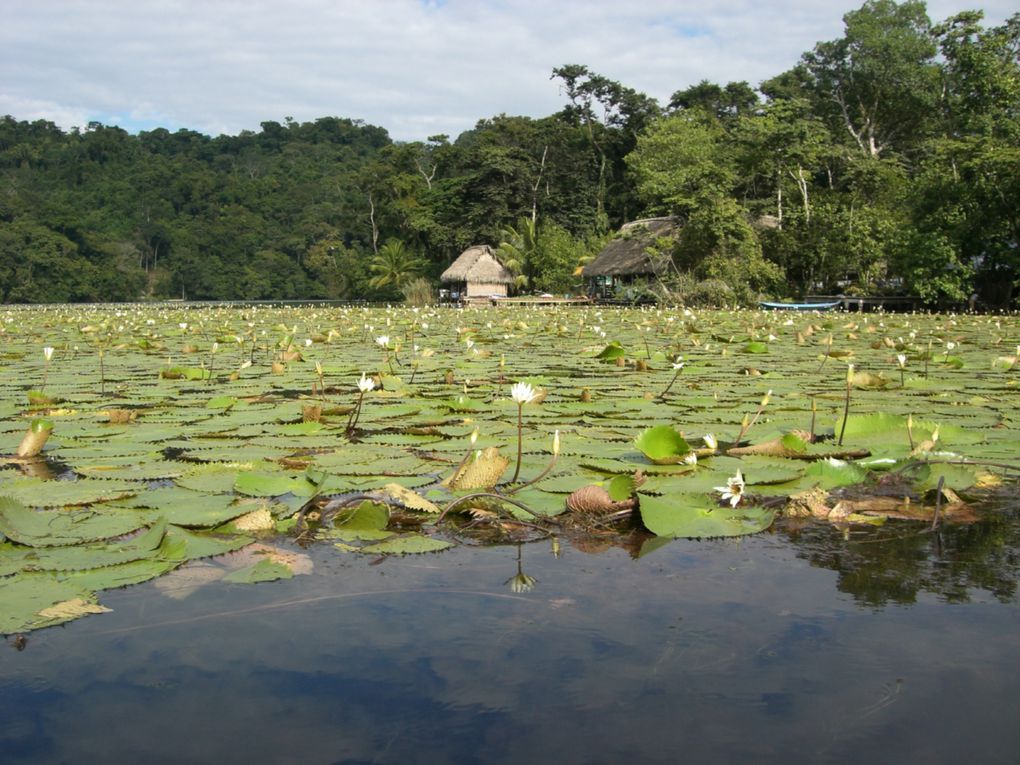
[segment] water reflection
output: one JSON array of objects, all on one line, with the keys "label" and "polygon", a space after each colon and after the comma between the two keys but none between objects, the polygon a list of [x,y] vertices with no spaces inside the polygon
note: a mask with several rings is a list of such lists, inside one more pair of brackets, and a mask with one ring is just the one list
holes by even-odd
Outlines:
[{"label": "water reflection", "polygon": [[[0,650],[0,740],[5,762],[509,763],[844,762],[865,759],[910,762],[1013,762],[1018,748],[1020,613],[1014,593],[1019,547],[1016,517],[983,528],[945,529],[940,543],[930,537],[861,545],[826,527],[792,528],[741,540],[677,541],[636,560],[620,547],[592,555],[565,543],[558,558],[546,542],[501,548],[460,548],[438,555],[371,561],[324,546],[309,548],[317,566],[313,575],[252,587],[214,583],[177,602],[150,585],[111,593],[103,599],[115,612],[30,635],[26,651]],[[531,590],[511,588],[518,575],[541,582]]]},{"label": "water reflection", "polygon": [[987,593],[1003,603],[1015,601],[1020,570],[1020,526],[1015,508],[1001,507],[990,514],[986,522],[929,529],[918,525],[891,524],[889,529],[852,535],[841,545],[842,531],[822,525],[787,526],[784,533],[796,542],[797,554],[817,566],[839,572],[837,587],[841,592],[851,594],[862,605],[883,606],[889,603],[908,604],[916,602],[919,593],[933,594],[948,602],[967,603],[978,593]]}]

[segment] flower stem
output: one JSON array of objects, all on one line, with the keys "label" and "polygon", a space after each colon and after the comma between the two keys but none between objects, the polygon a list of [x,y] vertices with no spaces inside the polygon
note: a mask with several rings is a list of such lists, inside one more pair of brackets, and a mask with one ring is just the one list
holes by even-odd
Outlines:
[{"label": "flower stem", "polygon": [[850,403],[852,383],[849,378],[846,383],[845,403],[843,420],[837,445],[842,447],[847,422]]},{"label": "flower stem", "polygon": [[515,483],[518,479],[521,467],[522,453],[522,416],[523,404],[518,402],[518,444],[517,457],[514,474],[509,483]]},{"label": "flower stem", "polygon": [[345,432],[346,437],[351,438],[358,421],[365,393],[364,391],[360,391],[359,398],[349,417]]},{"label": "flower stem", "polygon": [[543,471],[534,478],[515,488],[507,492],[508,495],[512,495],[521,490],[537,483],[549,474],[554,467],[558,459],[558,455],[553,454],[552,458]]}]

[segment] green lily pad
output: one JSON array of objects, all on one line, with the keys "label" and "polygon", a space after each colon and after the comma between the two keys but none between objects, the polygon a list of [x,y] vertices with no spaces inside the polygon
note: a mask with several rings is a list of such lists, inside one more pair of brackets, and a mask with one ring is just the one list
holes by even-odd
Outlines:
[{"label": "green lily pad", "polygon": [[242,472],[237,475],[234,485],[235,491],[250,496],[260,497],[277,496],[288,494],[305,497],[310,497],[316,492],[316,486],[303,475],[271,474],[252,472]]},{"label": "green lily pad", "polygon": [[47,510],[33,511],[17,500],[10,497],[0,496],[0,532],[13,541],[34,547],[54,547],[64,545],[71,545],[116,537],[136,530],[146,524],[145,517],[135,512],[110,508],[106,509]]},{"label": "green lily pad", "polygon": [[79,600],[89,604],[96,604],[95,594],[72,583],[62,582],[45,576],[35,575],[31,576],[19,576],[0,580],[0,634],[9,634],[28,631],[67,622],[84,615],[71,613],[44,615],[40,613],[60,604]]},{"label": "green lily pad", "polygon": [[267,558],[259,561],[254,564],[231,572],[224,576],[222,581],[237,584],[251,584],[292,578],[295,574],[290,567],[282,563],[271,560]]},{"label": "green lily pad", "polygon": [[769,527],[774,520],[774,511],[747,507],[714,506],[708,499],[695,495],[674,495],[660,497],[640,495],[640,514],[642,522],[647,529],[658,536],[682,538],[701,538],[739,536],[758,533]]},{"label": "green lily pad", "polygon": [[56,481],[33,478],[23,478],[4,482],[0,487],[0,495],[6,495],[31,507],[63,507],[85,505],[130,496],[139,490],[138,485],[123,481],[87,478],[74,481]]},{"label": "green lily pad", "polygon": [[687,442],[671,425],[659,425],[647,429],[635,439],[634,444],[648,459],[657,464],[674,464],[680,462],[691,452],[691,448]]},{"label": "green lily pad", "polygon": [[443,550],[453,546],[448,542],[419,534],[408,534],[393,538],[367,546],[359,548],[359,552],[369,554],[418,554]]}]

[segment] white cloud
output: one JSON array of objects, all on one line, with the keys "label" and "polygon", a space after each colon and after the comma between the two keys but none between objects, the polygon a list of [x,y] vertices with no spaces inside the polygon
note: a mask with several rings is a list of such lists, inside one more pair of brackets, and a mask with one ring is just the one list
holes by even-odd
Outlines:
[{"label": "white cloud", "polygon": [[[860,2],[819,3],[807,0],[693,2],[689,0],[642,0],[623,4],[615,0],[246,0],[5,0],[0,36],[0,111],[22,119],[50,119],[65,128],[95,120],[135,129],[186,127],[213,134],[258,128],[260,122],[291,116],[300,121],[331,115],[356,118],[387,128],[394,138],[409,140],[440,132],[456,135],[479,120],[500,113],[544,116],[560,108],[565,100],[550,75],[553,67],[576,62],[666,102],[674,91],[702,80],[759,82],[788,68],[816,42],[841,35],[841,16]],[[941,19],[968,6],[965,0],[940,0],[928,4],[932,19]],[[994,0],[987,5],[990,21],[999,22],[1013,10],[1010,3]]]}]

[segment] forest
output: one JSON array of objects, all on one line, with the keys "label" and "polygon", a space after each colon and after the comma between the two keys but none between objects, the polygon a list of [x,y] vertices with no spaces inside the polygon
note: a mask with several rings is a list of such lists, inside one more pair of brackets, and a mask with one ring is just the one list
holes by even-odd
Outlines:
[{"label": "forest", "polygon": [[156,129],[135,134],[99,122],[66,131],[47,121],[0,120],[0,301],[14,303],[188,299],[398,299],[434,289],[438,275],[469,245],[490,243],[517,275],[520,291],[579,292],[578,271],[626,220],[672,214],[682,223],[677,239],[658,245],[673,267],[659,287],[680,301],[733,302],[816,293],[917,294],[932,306],[957,304],[976,294],[987,307],[1016,308],[1020,251],[1020,13],[994,27],[976,10],[934,22],[921,1],[871,0],[845,16],[842,38],[818,43],[791,68],[760,84],[701,82],[676,91],[666,104],[576,63],[551,72],[564,97],[560,111],[542,118],[496,114],[455,138],[439,134],[417,142],[393,142],[384,128],[346,117],[262,122],[260,131],[213,137],[189,130]]}]

